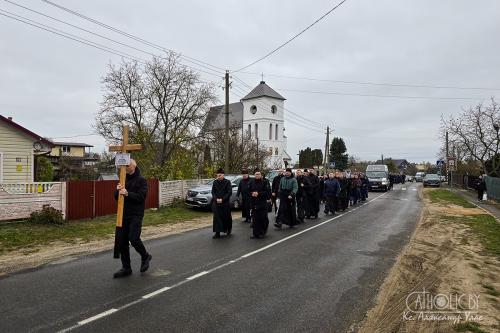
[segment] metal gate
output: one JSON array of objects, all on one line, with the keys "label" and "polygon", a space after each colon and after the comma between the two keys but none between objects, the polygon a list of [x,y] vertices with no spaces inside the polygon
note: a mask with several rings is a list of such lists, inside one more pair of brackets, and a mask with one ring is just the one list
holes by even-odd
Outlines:
[{"label": "metal gate", "polygon": [[[114,197],[114,192],[119,181],[110,180],[108,181],[73,181],[67,182],[67,216],[68,220],[86,219],[95,217],[115,214],[117,209],[117,203]],[[145,205],[146,209],[159,207],[159,181],[155,179],[148,179],[148,192]]]}]

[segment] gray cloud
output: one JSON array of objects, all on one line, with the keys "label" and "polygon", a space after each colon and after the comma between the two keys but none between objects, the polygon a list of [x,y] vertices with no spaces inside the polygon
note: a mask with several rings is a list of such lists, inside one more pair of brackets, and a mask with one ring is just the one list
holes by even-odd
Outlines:
[{"label": "gray cloud", "polygon": [[[305,81],[274,77],[269,74],[342,80],[455,86],[500,88],[500,45],[496,42],[500,26],[498,18],[500,2],[491,0],[472,3],[464,0],[387,1],[350,0],[298,39],[264,61],[247,70],[256,73],[264,72],[266,82],[287,98],[286,108],[318,122],[332,124],[336,135],[345,138],[349,153],[364,159],[376,159],[382,154],[413,161],[434,160],[440,144],[437,140],[440,116],[459,113],[461,109],[498,94],[499,90],[494,91],[375,86]],[[73,1],[59,3],[114,26],[185,54],[225,68],[238,68],[258,58],[306,26],[334,5],[332,1],[199,1]],[[101,98],[101,79],[109,62],[118,63],[119,58],[0,16],[0,60],[2,100],[0,104],[0,114],[13,116],[16,121],[41,135],[59,137],[89,133]],[[310,131],[287,121],[288,151],[293,158],[302,147],[324,148],[325,137],[323,131]],[[17,1],[29,7],[132,44],[131,41],[37,1]],[[450,97],[470,97],[478,100],[405,99],[311,94],[284,91],[279,89],[304,90],[362,94]],[[77,34],[82,33],[1,2],[0,7]],[[95,135],[73,139],[96,145],[96,151],[104,150],[105,142]],[[238,77],[254,87],[260,80],[260,75],[237,73]],[[146,55],[114,45],[121,50],[142,57]],[[214,76],[201,73],[204,79],[217,80]],[[142,44],[133,45],[146,49]]]}]

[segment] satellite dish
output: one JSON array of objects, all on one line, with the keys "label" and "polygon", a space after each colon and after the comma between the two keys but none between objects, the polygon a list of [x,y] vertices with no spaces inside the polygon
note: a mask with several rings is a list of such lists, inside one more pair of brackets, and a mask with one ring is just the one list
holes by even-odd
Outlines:
[{"label": "satellite dish", "polygon": [[42,150],[42,144],[39,142],[37,141],[33,143],[33,148],[36,150],[40,150],[38,151]]}]

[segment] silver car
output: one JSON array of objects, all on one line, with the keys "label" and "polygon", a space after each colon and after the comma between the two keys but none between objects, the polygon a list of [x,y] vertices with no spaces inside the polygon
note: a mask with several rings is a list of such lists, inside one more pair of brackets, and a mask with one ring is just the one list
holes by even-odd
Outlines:
[{"label": "silver car", "polygon": [[[189,189],[186,196],[185,201],[186,205],[191,207],[206,208],[211,208],[212,204],[212,195],[211,191],[214,180],[209,181],[207,184],[197,186]],[[230,204],[232,208],[236,209],[240,209],[240,199],[236,195],[239,183],[242,179],[242,175],[225,175],[225,178],[231,182],[232,186],[232,195],[230,199]]]}]

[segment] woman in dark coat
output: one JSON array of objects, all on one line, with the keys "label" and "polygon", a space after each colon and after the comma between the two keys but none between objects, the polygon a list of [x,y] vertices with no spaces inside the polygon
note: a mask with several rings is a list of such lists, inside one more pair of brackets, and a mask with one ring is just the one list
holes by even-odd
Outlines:
[{"label": "woman in dark coat", "polygon": [[231,233],[232,227],[232,221],[230,201],[232,193],[232,186],[230,181],[224,178],[224,171],[221,167],[217,172],[217,179],[213,183],[212,190],[213,230],[214,234],[213,238],[220,238],[220,232],[226,233],[229,237]]}]

